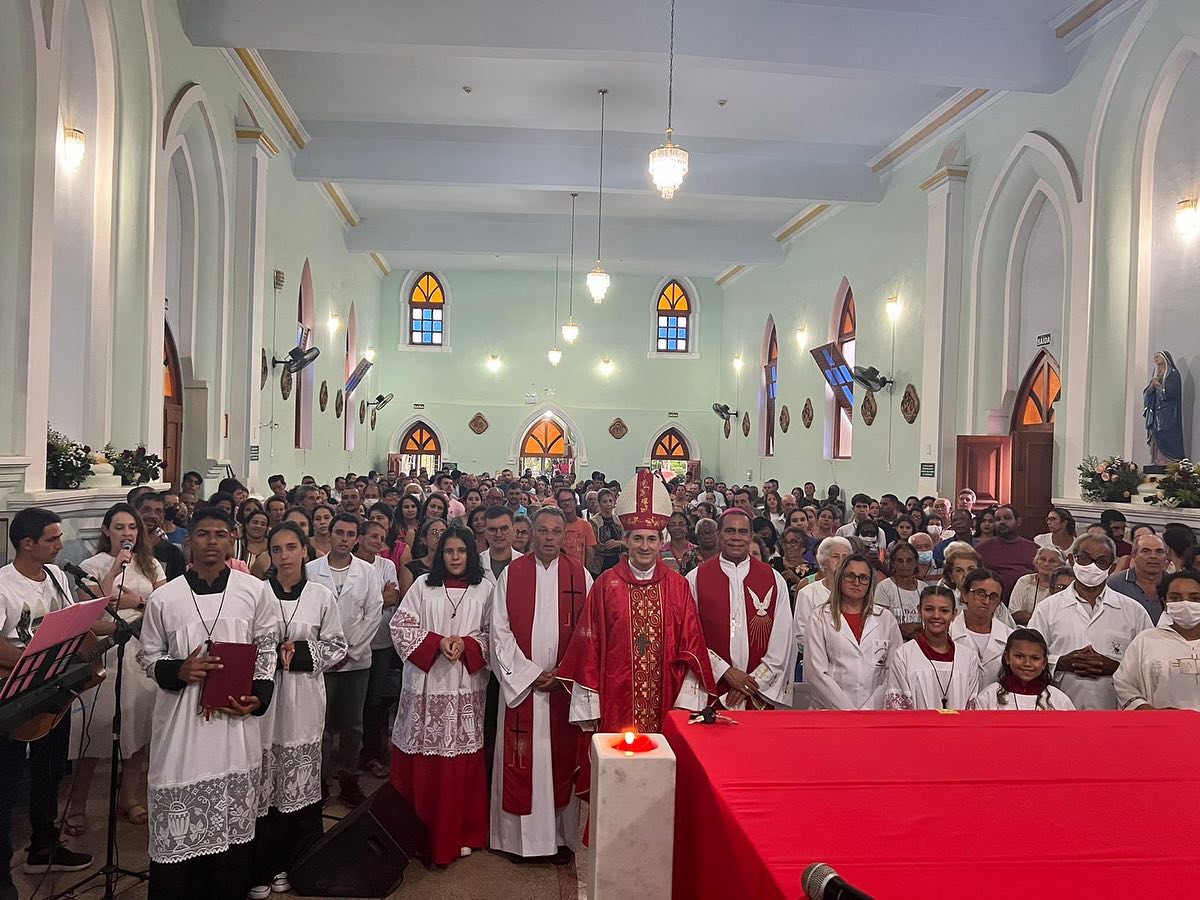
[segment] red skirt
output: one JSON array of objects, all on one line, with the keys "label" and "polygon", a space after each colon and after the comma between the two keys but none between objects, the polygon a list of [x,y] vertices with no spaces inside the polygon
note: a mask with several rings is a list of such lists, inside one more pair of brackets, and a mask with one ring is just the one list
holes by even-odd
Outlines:
[{"label": "red skirt", "polygon": [[393,746],[390,764],[390,783],[405,798],[425,824],[429,832],[431,861],[438,865],[447,865],[459,858],[463,847],[479,849],[488,846],[489,798],[483,750],[455,757],[447,757],[405,754]]}]

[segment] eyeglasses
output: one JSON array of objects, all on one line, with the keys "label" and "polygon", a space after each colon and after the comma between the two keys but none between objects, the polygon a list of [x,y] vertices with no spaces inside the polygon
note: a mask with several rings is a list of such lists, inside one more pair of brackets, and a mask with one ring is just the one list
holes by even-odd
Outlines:
[{"label": "eyeglasses", "polygon": [[854,573],[846,573],[842,576],[844,581],[852,583],[865,584],[870,584],[872,577],[869,573],[862,574]]},{"label": "eyeglasses", "polygon": [[1080,551],[1075,554],[1076,561],[1084,565],[1094,564],[1103,569],[1111,568],[1115,560],[1108,555],[1093,556],[1084,551]]},{"label": "eyeglasses", "polygon": [[970,589],[969,593],[978,600],[998,604],[1001,598],[1001,594],[994,592],[989,592],[981,588]]}]

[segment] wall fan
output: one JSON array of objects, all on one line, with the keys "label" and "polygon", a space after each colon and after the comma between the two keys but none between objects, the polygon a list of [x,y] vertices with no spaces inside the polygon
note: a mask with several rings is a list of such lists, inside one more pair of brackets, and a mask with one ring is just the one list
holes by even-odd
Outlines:
[{"label": "wall fan", "polygon": [[367,401],[367,407],[374,407],[376,412],[381,410],[394,399],[394,394],[390,393],[385,395],[383,394],[377,395],[374,401]]},{"label": "wall fan", "polygon": [[878,392],[895,384],[895,380],[881,374],[875,366],[853,366],[852,373],[854,381],[867,390],[874,392]]},{"label": "wall fan", "polygon": [[320,349],[316,347],[305,348],[298,346],[292,348],[283,359],[272,357],[273,367],[282,365],[289,374],[297,374],[316,360],[320,353]]},{"label": "wall fan", "polygon": [[737,410],[732,410],[728,404],[714,403],[711,408],[715,414],[724,421],[728,421],[739,414]]}]

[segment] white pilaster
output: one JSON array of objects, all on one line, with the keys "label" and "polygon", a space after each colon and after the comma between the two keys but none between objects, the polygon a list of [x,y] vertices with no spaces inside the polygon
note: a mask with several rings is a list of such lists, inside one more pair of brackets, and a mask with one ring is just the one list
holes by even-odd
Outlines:
[{"label": "white pilaster", "polygon": [[965,184],[968,172],[966,164],[942,166],[920,186],[928,197],[928,224],[922,382],[920,389],[920,461],[936,465],[935,477],[918,479],[918,494],[936,494],[953,491],[956,456],[958,385],[960,375],[961,317],[963,284]]},{"label": "white pilaster", "polygon": [[231,348],[229,426],[229,452],[235,472],[252,491],[258,487],[258,461],[251,459],[251,447],[259,445],[261,414],[260,370],[265,294],[266,180],[268,162],[274,152],[274,146],[260,129],[239,127],[234,196],[233,300],[230,319]]}]

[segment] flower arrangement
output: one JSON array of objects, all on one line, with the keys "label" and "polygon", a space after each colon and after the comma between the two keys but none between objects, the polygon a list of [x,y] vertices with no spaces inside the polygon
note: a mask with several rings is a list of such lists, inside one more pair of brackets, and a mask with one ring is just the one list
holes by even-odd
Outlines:
[{"label": "flower arrangement", "polygon": [[47,430],[47,443],[46,482],[50,489],[77,489],[91,473],[90,448],[74,441],[51,428]]},{"label": "flower arrangement", "polygon": [[1079,481],[1083,498],[1091,502],[1131,502],[1131,497],[1142,480],[1142,476],[1136,464],[1125,460],[1120,456],[1114,456],[1103,459],[1093,456],[1087,456],[1079,466]]},{"label": "flower arrangement", "polygon": [[1148,502],[1170,508],[1200,508],[1200,469],[1187,458],[1167,465],[1166,474],[1158,480],[1156,494],[1149,497]]},{"label": "flower arrangement", "polygon": [[159,477],[162,466],[162,460],[157,454],[147,453],[145,446],[117,451],[109,445],[104,448],[103,454],[114,468],[114,473],[120,476],[124,485],[137,485],[154,481]]}]

